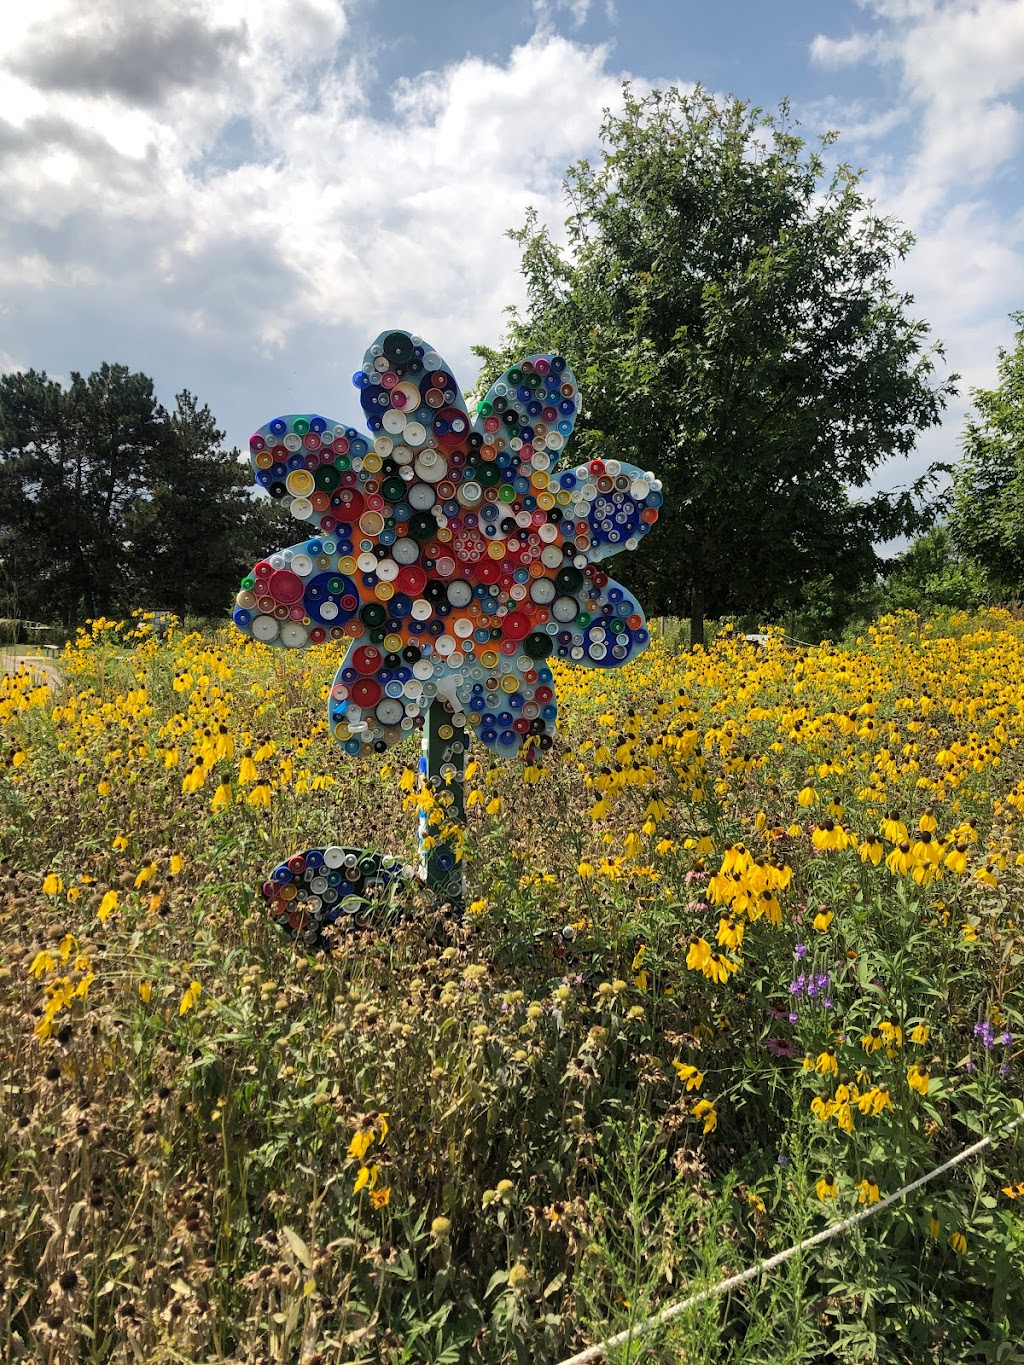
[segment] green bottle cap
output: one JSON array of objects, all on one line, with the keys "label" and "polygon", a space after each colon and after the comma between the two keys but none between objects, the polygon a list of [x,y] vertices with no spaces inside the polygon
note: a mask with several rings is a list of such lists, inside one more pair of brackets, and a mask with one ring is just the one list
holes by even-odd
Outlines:
[{"label": "green bottle cap", "polygon": [[502,471],[496,462],[482,461],[473,472],[476,480],[485,488],[494,486],[502,480]]}]

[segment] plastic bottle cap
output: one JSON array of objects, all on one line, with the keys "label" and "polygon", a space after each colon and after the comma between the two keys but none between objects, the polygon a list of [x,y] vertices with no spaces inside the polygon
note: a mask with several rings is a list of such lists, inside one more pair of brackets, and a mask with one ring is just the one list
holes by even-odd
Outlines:
[{"label": "plastic bottle cap", "polygon": [[469,605],[473,597],[472,586],[464,580],[460,579],[448,584],[446,592],[448,600],[453,607],[461,609]]},{"label": "plastic bottle cap", "polygon": [[306,628],[300,623],[293,621],[287,621],[281,625],[280,637],[283,644],[290,648],[300,648],[308,644],[308,636]]},{"label": "plastic bottle cap", "polygon": [[267,643],[277,638],[280,629],[278,621],[272,616],[266,615],[259,615],[253,618],[250,628],[254,638]]},{"label": "plastic bottle cap", "polygon": [[377,705],[383,694],[383,690],[380,684],[375,678],[367,677],[360,679],[351,686],[350,695],[353,702],[361,708],[371,708]]},{"label": "plastic bottle cap", "polygon": [[281,568],[270,575],[268,587],[270,593],[278,603],[289,606],[298,602],[303,598],[304,586],[302,580],[295,572]]}]

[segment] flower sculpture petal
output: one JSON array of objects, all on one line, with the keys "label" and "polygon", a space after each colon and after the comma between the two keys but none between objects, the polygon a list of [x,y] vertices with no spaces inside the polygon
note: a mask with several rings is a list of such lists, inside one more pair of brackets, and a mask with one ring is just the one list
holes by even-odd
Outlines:
[{"label": "flower sculpture petal", "polygon": [[383,751],[418,727],[435,697],[499,756],[551,744],[557,712],[551,656],[589,668],[619,666],[642,652],[649,640],[644,614],[631,595],[598,567],[605,557],[636,546],[658,518],[662,485],[652,474],[613,459],[558,470],[578,415],[580,397],[573,374],[561,356],[533,355],[513,366],[495,383],[472,418],[451,369],[439,354],[405,330],[380,334],[354,377],[370,434],[312,413],[274,418],[252,436],[249,447],[256,480],[308,530],[308,538],[259,562],[243,582],[233,617],[237,626],[258,640],[288,649],[348,640],[328,701],[331,730],[345,752]]}]

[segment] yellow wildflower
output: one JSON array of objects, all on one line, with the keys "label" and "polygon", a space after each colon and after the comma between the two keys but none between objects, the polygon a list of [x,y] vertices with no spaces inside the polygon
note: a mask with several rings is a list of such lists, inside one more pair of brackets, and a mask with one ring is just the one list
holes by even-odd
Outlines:
[{"label": "yellow wildflower", "polygon": [[927,1095],[929,1087],[929,1073],[914,1063],[908,1068],[907,1077],[909,1085],[923,1096]]},{"label": "yellow wildflower", "polygon": [[870,1205],[880,1200],[880,1193],[878,1185],[875,1181],[865,1177],[857,1185],[859,1203],[866,1203]]},{"label": "yellow wildflower", "polygon": [[197,981],[192,981],[190,985],[185,992],[179,1005],[179,1015],[183,1016],[187,1014],[189,1010],[196,1006],[202,992],[202,985]]},{"label": "yellow wildflower", "polygon": [[699,1090],[704,1080],[704,1073],[694,1066],[674,1059],[672,1065],[685,1085],[686,1091]]}]

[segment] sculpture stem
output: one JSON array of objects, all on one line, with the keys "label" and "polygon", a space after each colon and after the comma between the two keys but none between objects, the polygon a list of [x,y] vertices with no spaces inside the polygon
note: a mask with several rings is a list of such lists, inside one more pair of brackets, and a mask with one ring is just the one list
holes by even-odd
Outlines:
[{"label": "sculpture stem", "polygon": [[[464,791],[466,739],[465,726],[456,723],[440,699],[434,699],[429,707],[423,730],[420,775],[421,785],[428,785],[445,807],[443,825],[430,824],[426,813],[420,816],[420,871],[432,893],[437,908],[447,905],[457,914],[461,914],[464,898],[463,865],[453,840],[441,838],[440,829],[453,824],[463,825],[465,820],[465,795]],[[430,835],[436,842],[427,848],[423,840]]]}]

